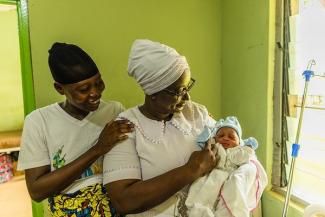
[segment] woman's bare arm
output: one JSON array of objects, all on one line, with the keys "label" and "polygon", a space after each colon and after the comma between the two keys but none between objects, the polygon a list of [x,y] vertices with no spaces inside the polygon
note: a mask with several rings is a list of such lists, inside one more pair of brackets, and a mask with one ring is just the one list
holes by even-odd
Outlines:
[{"label": "woman's bare arm", "polygon": [[95,146],[94,146],[75,160],[64,166],[56,170],[51,172],[50,165],[39,167],[29,169],[25,170],[25,176],[28,190],[30,195],[32,199],[36,201],[40,201],[62,191],[77,179],[84,171],[88,167],[100,157],[109,151],[119,142],[128,138],[125,134],[133,131],[133,125],[129,124],[129,122],[125,120],[121,120],[108,123],[103,130],[100,135],[98,141]]},{"label": "woman's bare arm", "polygon": [[206,150],[194,152],[186,165],[176,168],[164,174],[145,181],[132,179],[115,181],[106,185],[108,195],[111,199],[114,206],[120,214],[138,213],[149,209],[163,202],[185,186],[192,183],[195,180],[206,173],[212,170],[216,164],[218,160],[212,150]]}]

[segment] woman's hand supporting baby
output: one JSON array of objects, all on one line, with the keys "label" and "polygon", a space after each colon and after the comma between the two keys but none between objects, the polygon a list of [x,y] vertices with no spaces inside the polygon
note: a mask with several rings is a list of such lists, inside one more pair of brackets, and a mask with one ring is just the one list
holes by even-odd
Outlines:
[{"label": "woman's hand supporting baby", "polygon": [[216,150],[209,145],[207,145],[203,150],[199,151],[193,152],[186,164],[180,167],[173,169],[168,172],[148,180],[140,180],[132,179],[116,181],[117,182],[111,182],[107,190],[114,206],[120,214],[138,213],[149,209],[163,202],[185,186],[192,183],[197,179],[205,174],[209,173],[214,168],[220,159],[216,154]]},{"label": "woman's hand supporting baby", "polygon": [[192,153],[189,160],[186,165],[187,166],[189,167],[192,172],[194,176],[194,180],[208,173],[213,169],[215,168],[218,163],[220,159],[220,158],[217,153],[215,146],[212,146],[211,143],[207,143],[204,149],[200,151],[196,151]]}]

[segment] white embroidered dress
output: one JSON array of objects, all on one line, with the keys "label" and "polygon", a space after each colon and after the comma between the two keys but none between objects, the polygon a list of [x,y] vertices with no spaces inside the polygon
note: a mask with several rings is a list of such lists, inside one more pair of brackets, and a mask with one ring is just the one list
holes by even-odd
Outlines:
[{"label": "white embroidered dress", "polygon": [[[124,179],[138,179],[147,180],[165,173],[173,169],[184,165],[188,160],[192,152],[200,149],[195,142],[197,137],[202,130],[204,126],[214,120],[209,116],[205,107],[190,101],[185,104],[183,111],[179,113],[175,113],[170,121],[157,121],[149,119],[140,112],[138,107],[134,107],[120,114],[119,118],[130,120],[135,126],[135,131],[129,134],[129,138],[113,148],[110,152],[105,155],[103,168],[104,170],[104,184]],[[175,216],[177,200],[177,193],[175,195],[160,205],[146,212],[138,214],[142,216]]]}]

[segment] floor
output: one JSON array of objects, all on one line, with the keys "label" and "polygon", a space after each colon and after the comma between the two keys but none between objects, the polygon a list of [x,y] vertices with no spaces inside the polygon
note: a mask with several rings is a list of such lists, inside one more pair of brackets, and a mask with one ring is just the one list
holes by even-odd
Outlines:
[{"label": "floor", "polygon": [[22,175],[20,176],[14,177],[13,179],[8,182],[4,183],[0,183],[0,200],[1,214],[0,212],[1,217],[32,217],[32,213],[31,200],[28,193],[25,182],[24,176]]}]

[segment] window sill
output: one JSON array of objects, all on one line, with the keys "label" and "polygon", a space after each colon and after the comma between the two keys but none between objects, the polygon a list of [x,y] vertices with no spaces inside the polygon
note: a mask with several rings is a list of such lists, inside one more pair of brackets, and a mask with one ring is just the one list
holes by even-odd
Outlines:
[{"label": "window sill", "polygon": [[[282,216],[282,212],[284,204],[285,198],[285,194],[283,190],[282,189],[282,193],[277,190],[272,189],[270,190],[265,190],[263,194],[262,201],[263,217],[267,217]],[[287,217],[302,217],[306,205],[297,201],[296,202],[292,196],[291,198]]]},{"label": "window sill", "polygon": [[[303,199],[291,194],[290,198],[290,202],[291,202],[297,205],[298,206],[303,208],[303,209],[309,205],[311,204],[309,203]],[[285,200],[286,192],[286,188],[274,187],[270,190],[273,191],[275,193],[279,194]]]}]

